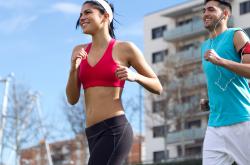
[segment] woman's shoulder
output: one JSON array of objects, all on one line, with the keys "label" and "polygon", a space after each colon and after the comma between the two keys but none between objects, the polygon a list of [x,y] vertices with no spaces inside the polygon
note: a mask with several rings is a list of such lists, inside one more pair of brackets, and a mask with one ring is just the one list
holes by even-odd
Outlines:
[{"label": "woman's shoulder", "polygon": [[129,41],[126,41],[116,40],[116,43],[115,48],[116,48],[123,51],[130,51],[136,48],[136,46],[133,42]]},{"label": "woman's shoulder", "polygon": [[89,44],[89,43],[85,44],[81,44],[77,45],[73,48],[73,52],[83,48],[86,49]]}]

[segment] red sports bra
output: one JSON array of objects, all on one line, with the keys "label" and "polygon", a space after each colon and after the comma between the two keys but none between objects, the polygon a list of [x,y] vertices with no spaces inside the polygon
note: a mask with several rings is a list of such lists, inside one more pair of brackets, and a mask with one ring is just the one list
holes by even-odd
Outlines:
[{"label": "red sports bra", "polygon": [[[87,60],[88,55],[86,59],[82,60],[80,65],[79,72],[79,77],[80,81],[82,84],[84,89],[91,87],[99,86],[110,87],[124,87],[125,82],[124,80],[120,80],[116,77],[115,72],[117,68],[117,64],[113,59],[112,55],[112,51],[115,41],[115,39],[111,39],[108,46],[100,60],[93,66],[90,65]],[[85,50],[87,54],[88,54],[91,48],[92,44],[93,43],[90,43]]]}]

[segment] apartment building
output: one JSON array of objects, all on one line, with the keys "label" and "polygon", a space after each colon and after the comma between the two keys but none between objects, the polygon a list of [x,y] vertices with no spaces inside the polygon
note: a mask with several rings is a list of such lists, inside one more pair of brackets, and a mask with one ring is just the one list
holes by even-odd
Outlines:
[{"label": "apartment building", "polygon": [[[80,136],[80,135],[75,138],[76,139],[65,140],[57,142],[55,142],[49,145],[51,153],[51,158],[53,162],[54,165],[78,165],[87,164],[88,156],[88,151],[85,139],[85,136]],[[39,145],[34,147],[28,148],[21,151],[20,165],[45,165],[49,164],[47,152],[46,147],[44,141],[41,141]]]},{"label": "apartment building", "polygon": [[[88,159],[89,157],[87,141],[86,142],[85,136],[79,135],[76,138],[68,140],[64,140],[59,142],[55,142],[50,144],[51,157],[53,164],[54,165],[87,165]],[[25,149],[21,151],[20,161],[20,165],[47,165],[49,164],[47,152],[44,141],[40,141],[40,145]],[[135,135],[131,150],[125,162],[126,165],[132,165],[137,164],[142,162],[141,157],[142,159],[143,155],[144,137],[143,137],[139,135]]]},{"label": "apartment building", "polygon": [[[200,109],[199,103],[201,98],[207,98],[206,80],[201,67],[200,49],[200,45],[204,40],[208,38],[208,33],[204,27],[201,19],[203,4],[204,0],[189,0],[185,2],[144,16],[144,34],[145,54],[147,61],[151,64],[158,75],[164,87],[164,92],[162,96],[154,96],[146,92],[145,97],[145,145],[146,153],[144,162],[150,163],[155,162],[176,161],[188,159],[201,159],[202,144],[207,124],[209,111]],[[250,35],[250,22],[247,21],[250,15],[250,0],[232,0],[233,15],[229,22],[229,27],[241,27]]]},{"label": "apartment building", "polygon": [[142,163],[142,159],[144,156],[144,148],[145,150],[144,144],[145,146],[144,141],[144,137],[139,135],[135,135],[134,137],[133,144],[126,160],[125,164],[128,165],[136,165]]}]

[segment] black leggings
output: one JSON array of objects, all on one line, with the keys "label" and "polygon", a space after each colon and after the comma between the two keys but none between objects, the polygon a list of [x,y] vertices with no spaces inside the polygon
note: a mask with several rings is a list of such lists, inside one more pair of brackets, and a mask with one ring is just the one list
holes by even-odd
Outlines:
[{"label": "black leggings", "polygon": [[121,165],[124,161],[128,154],[131,148],[133,140],[133,133],[131,125],[128,122],[124,114],[120,116],[116,116],[98,123],[86,129],[86,135],[88,140],[90,156],[89,160],[88,165]]}]

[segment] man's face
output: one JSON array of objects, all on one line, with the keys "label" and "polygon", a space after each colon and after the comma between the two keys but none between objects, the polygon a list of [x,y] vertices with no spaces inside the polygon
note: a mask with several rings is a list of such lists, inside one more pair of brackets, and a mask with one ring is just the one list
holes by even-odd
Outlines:
[{"label": "man's face", "polygon": [[204,6],[203,11],[203,19],[204,27],[210,31],[212,31],[216,28],[220,26],[221,26],[222,21],[221,23],[221,21],[223,16],[223,12],[221,8],[219,6],[219,2],[215,1],[210,1]]}]

